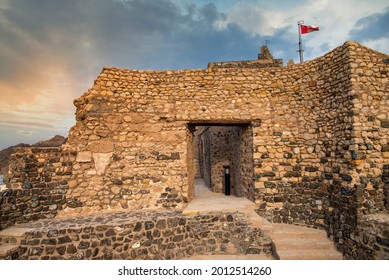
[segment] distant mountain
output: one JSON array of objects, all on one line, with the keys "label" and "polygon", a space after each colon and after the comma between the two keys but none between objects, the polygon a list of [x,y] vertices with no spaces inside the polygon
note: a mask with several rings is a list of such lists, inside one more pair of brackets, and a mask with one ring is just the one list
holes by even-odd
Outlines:
[{"label": "distant mountain", "polygon": [[52,138],[48,140],[44,141],[40,141],[32,145],[32,147],[56,147],[60,146],[66,142],[67,138],[64,137],[59,135],[57,135]]},{"label": "distant mountain", "polygon": [[21,147],[56,147],[60,146],[65,143],[68,139],[64,137],[59,135],[57,135],[52,138],[48,140],[42,141],[40,141],[32,145],[26,144],[21,143],[14,146],[11,146],[7,148],[0,151],[0,174],[4,174],[9,164],[10,156],[14,153],[16,148]]}]

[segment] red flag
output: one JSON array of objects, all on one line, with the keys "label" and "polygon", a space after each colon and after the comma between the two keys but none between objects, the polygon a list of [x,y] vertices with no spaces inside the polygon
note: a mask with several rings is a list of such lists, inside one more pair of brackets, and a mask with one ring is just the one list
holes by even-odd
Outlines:
[{"label": "red flag", "polygon": [[319,27],[315,25],[309,25],[311,26],[305,25],[300,25],[301,30],[301,34],[304,34],[316,31],[319,31]]}]

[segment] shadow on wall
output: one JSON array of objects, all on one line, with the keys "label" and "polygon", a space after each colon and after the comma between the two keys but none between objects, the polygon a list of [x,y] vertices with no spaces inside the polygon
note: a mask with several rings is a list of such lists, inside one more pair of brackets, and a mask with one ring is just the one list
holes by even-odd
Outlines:
[{"label": "shadow on wall", "polygon": [[384,185],[384,197],[385,201],[384,201],[386,209],[389,213],[389,164],[386,164],[383,166],[382,181]]}]

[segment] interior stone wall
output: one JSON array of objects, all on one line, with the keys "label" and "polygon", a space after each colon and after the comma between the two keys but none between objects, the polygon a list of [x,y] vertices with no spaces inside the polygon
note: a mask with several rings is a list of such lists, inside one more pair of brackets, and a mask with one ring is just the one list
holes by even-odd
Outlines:
[{"label": "interior stone wall", "polygon": [[206,185],[210,188],[212,188],[211,166],[211,146],[209,132],[209,128],[211,127],[201,126],[199,131],[198,138],[199,136],[199,148],[198,146],[199,154],[199,158],[200,174]]},{"label": "interior stone wall", "polygon": [[[186,155],[187,155],[186,163],[188,180],[186,185],[183,185],[182,188],[183,192],[188,194],[187,197],[188,201],[192,200],[195,196],[194,184],[195,176],[195,161],[194,163],[195,158],[195,154],[193,142],[194,142],[194,133],[191,129],[187,129],[187,136],[188,142]],[[175,201],[178,202],[179,198]]]},{"label": "interior stone wall", "polygon": [[251,201],[255,201],[254,177],[253,179],[254,172],[253,151],[253,138],[252,125],[258,125],[258,123],[254,122],[249,125],[241,126],[239,132],[239,137],[235,144],[239,147],[238,153],[234,154],[235,156],[232,161],[238,164],[238,166],[232,170],[235,171],[235,186],[236,184],[235,191],[236,195],[240,197],[245,197]]},{"label": "interior stone wall", "polygon": [[225,191],[225,167],[229,165],[230,171],[230,176],[231,192],[234,193],[236,188],[237,183],[237,179],[235,175],[238,166],[236,164],[233,160],[233,155],[239,153],[237,138],[239,134],[240,128],[233,126],[225,126],[221,127],[215,126],[217,127],[209,127],[209,133],[207,134],[210,138],[209,141],[204,141],[210,143],[211,159],[212,190],[215,192],[224,193]]}]

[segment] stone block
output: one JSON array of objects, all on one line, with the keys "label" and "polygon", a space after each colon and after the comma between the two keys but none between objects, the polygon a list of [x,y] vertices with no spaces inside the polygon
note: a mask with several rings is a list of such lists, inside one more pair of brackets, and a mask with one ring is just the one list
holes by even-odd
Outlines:
[{"label": "stone block", "polygon": [[255,183],[255,189],[264,189],[265,187],[265,183],[263,182],[258,181],[256,182]]},{"label": "stone block", "polygon": [[116,131],[120,126],[123,121],[123,116],[121,115],[110,115],[106,116],[106,117],[104,121],[105,126],[106,125],[110,131]]},{"label": "stone block", "polygon": [[264,187],[267,188],[275,188],[276,186],[276,184],[272,182],[267,181],[265,182],[264,183]]},{"label": "stone block", "polygon": [[283,155],[283,157],[288,159],[292,158],[293,155],[291,153],[287,152],[286,151]]},{"label": "stone block", "polygon": [[67,248],[66,252],[69,254],[75,254],[77,252],[77,248],[72,244],[71,244],[67,246]]},{"label": "stone block", "polygon": [[350,175],[346,174],[341,174],[341,177],[343,181],[351,182],[352,181],[352,177]]},{"label": "stone block", "polygon": [[111,141],[95,141],[91,143],[90,144],[90,151],[93,153],[112,153],[114,150],[114,143]]},{"label": "stone block", "polygon": [[305,171],[308,172],[314,172],[318,171],[318,168],[317,167],[313,167],[307,166],[306,168],[305,166]]},{"label": "stone block", "polygon": [[90,151],[82,151],[77,153],[76,161],[79,162],[91,162],[92,160],[92,155]]},{"label": "stone block", "polygon": [[354,166],[358,166],[362,164],[363,161],[361,160],[353,160],[349,163]]},{"label": "stone block", "polygon": [[105,169],[111,160],[112,155],[112,151],[111,153],[93,153],[93,158],[96,170],[98,175],[100,175],[104,173],[105,171]]},{"label": "stone block", "polygon": [[384,128],[389,128],[389,120],[381,120],[381,127]]}]

